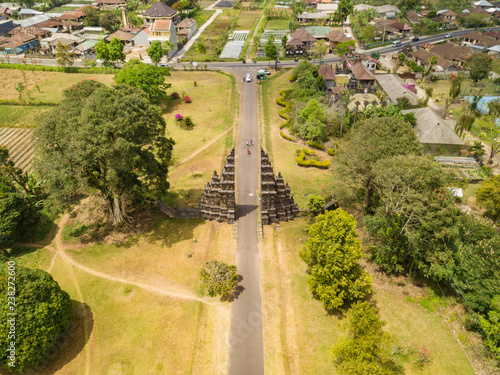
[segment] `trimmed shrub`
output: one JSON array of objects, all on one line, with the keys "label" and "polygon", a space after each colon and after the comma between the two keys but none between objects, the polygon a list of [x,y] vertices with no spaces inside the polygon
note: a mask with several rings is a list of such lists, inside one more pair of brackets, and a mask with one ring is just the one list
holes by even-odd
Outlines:
[{"label": "trimmed shrub", "polygon": [[330,165],[330,161],[326,160],[320,162],[316,160],[305,160],[306,154],[307,153],[301,152],[297,155],[296,162],[299,166],[306,167],[313,167],[321,169],[328,169]]},{"label": "trimmed shrub", "polygon": [[327,151],[330,156],[334,156],[335,154],[335,152],[333,148],[329,148]]},{"label": "trimmed shrub", "polygon": [[308,143],[307,141],[307,145],[314,148],[325,151],[325,146],[319,143],[313,141],[309,141]]},{"label": "trimmed shrub", "polygon": [[280,134],[284,139],[294,142],[297,140],[295,138],[288,136],[281,131],[280,130]]},{"label": "trimmed shrub", "polygon": [[291,89],[285,89],[280,91],[281,98],[276,99],[276,103],[281,106],[286,108],[282,109],[278,113],[280,117],[286,120],[286,121],[281,124],[280,125],[280,129],[282,129],[286,126],[287,126],[290,120],[289,116],[285,113],[290,111],[291,107],[290,103],[285,101],[285,99],[289,93],[293,92],[295,90]]},{"label": "trimmed shrub", "polygon": [[174,91],[171,95],[172,98],[176,99],[180,97],[179,93],[175,92]]}]

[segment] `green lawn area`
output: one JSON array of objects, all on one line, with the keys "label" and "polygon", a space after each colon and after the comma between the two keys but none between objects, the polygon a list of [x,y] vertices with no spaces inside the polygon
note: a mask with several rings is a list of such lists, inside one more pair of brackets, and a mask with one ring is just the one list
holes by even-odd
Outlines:
[{"label": "green lawn area", "polygon": [[200,28],[215,12],[215,10],[202,10],[198,12],[197,12],[194,18],[196,21],[197,28]]},{"label": "green lawn area", "polygon": [[259,11],[242,11],[239,18],[238,18],[236,30],[251,30],[253,27],[256,21],[258,20],[262,13]]},{"label": "green lawn area", "polygon": [[493,60],[492,71],[496,72],[494,73],[500,74],[500,58],[494,58]]},{"label": "green lawn area", "polygon": [[[210,43],[212,58],[217,56],[216,52],[217,48],[223,49],[230,31],[230,26],[234,24],[238,17],[241,11],[233,9],[229,9],[220,14],[205,30],[187,52],[184,57],[184,61],[189,60],[200,60],[209,58],[209,30],[210,32]],[[205,54],[199,54],[195,48],[198,43],[203,44],[207,50]]]},{"label": "green lawn area", "polygon": [[345,75],[339,76],[340,75],[336,75],[335,78],[335,82],[338,84],[347,84],[349,81],[349,76]]},{"label": "green lawn area", "polygon": [[[308,146],[288,141],[281,137],[279,126],[284,120],[278,116],[278,111],[283,108],[276,104],[276,100],[279,96],[279,91],[286,88],[292,88],[296,86],[296,83],[290,83],[288,79],[292,71],[286,73],[273,76],[262,83],[262,105],[264,121],[264,149],[270,154],[270,158],[274,168],[275,173],[281,172],[283,176],[285,183],[289,183],[296,203],[301,207],[305,207],[307,200],[307,195],[313,194],[320,195],[321,187],[332,180],[331,171],[314,168],[307,168],[299,167],[296,163],[296,149]],[[318,155],[325,158],[329,158],[326,152],[317,151]]]},{"label": "green lawn area", "polygon": [[267,22],[266,29],[271,30],[289,30],[290,20],[288,19],[274,19]]},{"label": "green lawn area", "polygon": [[[291,222],[281,223],[279,229],[269,226],[264,226],[264,241],[261,247],[263,270],[263,313],[265,360],[265,372],[272,374],[338,374],[329,356],[329,350],[339,336],[339,317],[327,314],[319,301],[313,299],[306,282],[306,267],[299,255],[301,247],[300,239],[306,240],[307,218],[298,218]],[[393,357],[395,361],[405,369],[405,374],[446,375],[450,374],[473,375],[473,370],[454,336],[450,322],[443,315],[445,311],[429,311],[426,304],[410,300],[406,295],[412,288],[394,287],[396,283],[384,277],[374,283],[374,300],[383,320],[387,322],[385,329],[397,342],[406,340],[414,344],[418,351],[423,345],[431,351],[432,361],[422,369],[414,365],[415,354],[408,358]]]},{"label": "green lawn area", "polygon": [[[471,87],[476,91],[482,90],[481,93],[483,95],[500,95],[500,86],[495,84],[490,80],[486,78],[472,86],[472,79],[465,79],[462,84],[462,88],[461,95],[468,95]],[[442,102],[449,95],[449,91],[451,84],[449,80],[438,80],[435,82],[428,82],[424,84],[424,88],[431,87],[433,88],[433,92],[432,97]]]},{"label": "green lawn area", "polygon": [[38,126],[45,114],[54,109],[52,106],[26,106],[4,105],[0,105],[0,127],[14,127],[33,128]]},{"label": "green lawn area", "polygon": [[[167,81],[173,85],[168,93],[176,92],[190,96],[192,103],[186,103],[181,99],[168,99],[166,108],[167,112],[164,116],[167,123],[167,131],[176,142],[174,149],[174,156],[178,163],[183,160],[231,127],[235,121],[235,116],[238,112],[239,101],[234,78],[215,72],[201,72],[173,71]],[[186,130],[180,127],[178,122],[175,118],[176,113],[185,116],[190,116],[195,124],[194,130]],[[199,159],[195,158],[191,163],[198,163]],[[194,81],[198,83],[194,87]]]}]

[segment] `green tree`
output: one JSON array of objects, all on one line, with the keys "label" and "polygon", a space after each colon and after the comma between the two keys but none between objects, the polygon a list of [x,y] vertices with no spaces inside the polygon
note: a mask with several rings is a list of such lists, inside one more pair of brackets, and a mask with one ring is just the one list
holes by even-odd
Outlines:
[{"label": "green tree", "polygon": [[376,30],[375,26],[373,26],[369,25],[364,27],[361,36],[361,38],[366,46],[368,44],[375,39],[376,35]]},{"label": "green tree", "polygon": [[307,282],[314,298],[323,302],[324,308],[328,310],[339,309],[349,303],[363,298],[371,292],[372,282],[371,277],[359,266],[358,262],[362,257],[362,248],[356,232],[356,219],[341,209],[329,211],[322,215],[317,216],[316,221],[309,229],[309,237],[300,253],[301,258],[308,265],[308,273]]},{"label": "green tree", "polygon": [[147,53],[153,63],[157,65],[160,63],[162,58],[163,58],[164,52],[161,41],[155,40],[150,45],[146,50]]},{"label": "green tree", "polygon": [[485,216],[486,216],[496,222],[500,221],[500,175],[491,176],[491,177],[484,181],[476,191],[476,201],[478,205],[486,209]]},{"label": "green tree", "polygon": [[373,204],[372,197],[374,192],[372,168],[377,161],[397,155],[413,154],[422,155],[422,147],[415,134],[411,125],[401,118],[383,117],[375,117],[356,123],[351,131],[350,139],[337,151],[335,160],[337,164],[336,173],[336,185],[340,196],[364,202],[365,211],[369,212]]},{"label": "green tree", "polygon": [[313,141],[315,140],[320,141],[323,137],[324,127],[325,129],[326,118],[323,107],[320,105],[316,99],[311,99],[307,105],[300,113],[300,117],[301,121],[300,124],[296,124],[296,127],[301,137],[308,140]]},{"label": "green tree", "polygon": [[313,217],[317,216],[322,213],[325,205],[325,201],[322,197],[314,195],[310,195],[309,194],[307,203],[308,209],[310,213]]},{"label": "green tree", "polygon": [[473,84],[474,84],[483,79],[487,77],[492,68],[492,63],[493,59],[492,56],[485,53],[474,53],[466,59],[466,65],[470,70],[470,76],[473,80]]},{"label": "green tree", "polygon": [[398,97],[397,100],[397,106],[403,110],[411,108],[411,104],[408,98],[409,97],[404,96],[402,97]]},{"label": "green tree", "polygon": [[171,42],[167,40],[162,43],[162,46],[164,53],[167,57],[168,60],[168,58],[170,53],[173,49],[174,48],[174,44]]},{"label": "green tree", "polygon": [[[141,17],[138,16],[134,13],[129,13],[127,14],[128,22],[132,25],[136,27],[141,28],[143,27],[144,21]],[[131,3],[132,2],[128,2],[127,5]]]},{"label": "green tree", "polygon": [[161,68],[140,62],[138,59],[130,59],[115,76],[114,80],[118,84],[124,84],[135,87],[141,88],[152,99],[156,99],[164,97],[167,89],[171,88],[171,84],[165,82],[165,75],[171,76],[169,72],[165,72],[165,68]]},{"label": "green tree", "polygon": [[84,6],[82,12],[84,15],[84,24],[87,26],[91,26],[96,27],[100,25],[100,13],[99,9],[89,5],[90,6]]},{"label": "green tree", "polygon": [[313,49],[313,56],[316,58],[320,59],[320,64],[323,58],[326,54],[328,52],[329,46],[327,42],[323,40],[324,41],[319,41],[314,44]]},{"label": "green tree", "polygon": [[337,10],[334,13],[334,20],[335,22],[340,24],[344,23],[347,19],[348,16],[352,14],[354,10],[354,6],[351,0],[340,0]]},{"label": "green tree", "polygon": [[462,84],[464,77],[462,74],[457,74],[459,75],[453,76],[451,78],[451,86],[449,92],[449,97],[453,100],[455,100],[460,95],[462,87]]},{"label": "green tree", "polygon": [[56,46],[56,53],[55,55],[58,66],[62,67],[67,68],[73,65],[75,59],[75,55],[71,51],[71,45],[67,44],[64,44],[59,40]]},{"label": "green tree", "polygon": [[[16,265],[14,274],[4,264],[0,271],[0,301],[4,307],[0,311],[0,337],[4,338],[0,342],[0,363],[9,370],[10,343],[15,340],[15,371],[24,372],[38,363],[47,355],[54,346],[58,337],[68,328],[72,317],[70,297],[58,284],[49,273],[39,269],[31,269]],[[15,311],[17,315],[13,316],[9,315],[8,300],[10,290],[8,286],[8,277],[15,275],[15,294],[16,298]],[[15,339],[9,336],[10,322],[15,321]]]},{"label": "green tree", "polygon": [[264,46],[264,52],[268,60],[274,60],[276,59],[278,55],[278,51],[276,46],[274,43],[275,39],[273,34],[272,33]]},{"label": "green tree", "polygon": [[488,102],[488,115],[493,116],[500,117],[500,99],[495,99],[495,100]]},{"label": "green tree", "polygon": [[330,353],[339,374],[352,375],[368,374],[379,375],[388,375],[403,374],[403,369],[399,367],[392,361],[390,352],[391,338],[382,328],[386,323],[382,321],[375,307],[368,302],[365,301],[361,302],[356,302],[347,313],[345,320],[342,325],[343,334],[332,348]]},{"label": "green tree", "polygon": [[114,37],[108,45],[102,38],[95,46],[96,54],[98,59],[102,60],[105,67],[114,67],[116,68],[119,63],[125,61],[125,56],[123,52],[124,46],[117,37]]},{"label": "green tree", "polygon": [[374,260],[388,272],[401,272],[405,270],[420,271],[427,277],[449,279],[449,273],[445,265],[452,262],[451,254],[447,250],[447,246],[455,240],[455,228],[459,215],[453,197],[447,188],[448,176],[444,174],[439,164],[425,157],[413,155],[401,155],[382,159],[374,165],[372,170],[374,191],[379,200],[373,216],[364,217],[367,230],[374,241],[372,251]]},{"label": "green tree", "polygon": [[350,41],[342,42],[338,43],[336,47],[334,49],[335,54],[339,56],[340,57],[344,55],[349,53],[351,47],[355,46],[355,41],[353,40],[348,40]]},{"label": "green tree", "polygon": [[478,125],[481,130],[481,138],[490,148],[490,152],[489,159],[488,163],[492,164],[494,158],[496,154],[500,152],[500,127],[496,123],[496,118],[492,116],[485,116],[478,119],[477,122]]},{"label": "green tree", "polygon": [[208,290],[208,294],[213,297],[219,295],[223,296],[231,293],[238,282],[237,267],[234,265],[229,265],[223,262],[212,260],[213,261],[206,262],[200,272],[200,276],[202,283]]},{"label": "green tree", "polygon": [[54,198],[64,204],[70,203],[77,192],[99,193],[107,202],[112,222],[117,225],[127,220],[127,197],[133,194],[147,194],[151,197],[159,198],[168,191],[167,174],[172,155],[173,140],[165,137],[166,125],[159,108],[150,104],[149,99],[142,89],[123,85],[108,87],[92,80],[85,80],[64,91],[64,98],[60,105],[48,115],[34,133],[34,140],[37,157],[34,163],[35,170],[46,179],[47,188]]},{"label": "green tree", "polygon": [[111,32],[117,31],[120,27],[121,26],[121,22],[119,16],[115,13],[111,11],[107,10],[101,10],[100,12],[99,25],[107,30]]},{"label": "green tree", "polygon": [[199,53],[200,57],[201,58],[205,53],[206,55],[207,50],[205,46],[205,45],[200,42],[198,42],[195,47],[195,50]]},{"label": "green tree", "polygon": [[480,319],[481,324],[486,334],[485,345],[494,356],[500,361],[500,295],[497,295],[492,299],[490,308],[492,308],[488,314],[487,318],[481,316]]},{"label": "green tree", "polygon": [[0,221],[0,248],[12,245],[14,243],[19,240],[21,236],[27,228],[26,224],[30,217],[32,212],[30,209],[29,203],[23,195],[18,192],[14,185],[4,173],[0,172],[0,217],[2,218]]}]

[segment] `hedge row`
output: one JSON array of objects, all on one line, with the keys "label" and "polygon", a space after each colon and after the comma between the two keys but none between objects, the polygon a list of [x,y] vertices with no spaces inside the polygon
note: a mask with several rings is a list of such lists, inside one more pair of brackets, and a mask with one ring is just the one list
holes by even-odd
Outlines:
[{"label": "hedge row", "polygon": [[281,131],[280,130],[280,134],[284,139],[294,142],[297,140],[295,138],[288,136]]},{"label": "hedge row", "polygon": [[0,105],[4,105],[23,106],[55,106],[59,105],[59,103],[51,102],[39,102],[25,101],[21,101],[17,99],[0,99]]},{"label": "hedge row", "polygon": [[0,68],[7,69],[11,69],[33,71],[49,71],[53,72],[74,73],[97,74],[114,74],[119,70],[114,68],[94,67],[85,68],[81,67],[70,67],[68,68],[52,66],[35,65],[25,64],[14,64],[0,63]]},{"label": "hedge row", "polygon": [[281,98],[276,99],[276,103],[281,106],[285,108],[284,109],[279,111],[278,113],[280,117],[286,120],[286,121],[281,124],[280,125],[280,129],[283,129],[289,123],[290,119],[288,115],[286,113],[287,111],[288,113],[291,108],[291,104],[290,103],[285,101],[286,97],[289,93],[295,91],[292,89],[285,89],[280,91]]},{"label": "hedge row", "polygon": [[296,159],[296,163],[300,166],[305,167],[313,167],[321,169],[328,169],[330,165],[330,161],[326,160],[320,162],[316,160],[305,160],[306,155],[304,152],[300,152]]},{"label": "hedge row", "polygon": [[316,151],[312,150],[310,150],[305,148],[303,149],[297,149],[296,152],[297,155],[300,155],[300,153],[304,153],[306,155],[311,156],[316,155]]},{"label": "hedge row", "polygon": [[325,146],[322,145],[322,144],[312,141],[308,141],[307,144],[309,146],[323,151],[325,150]]}]

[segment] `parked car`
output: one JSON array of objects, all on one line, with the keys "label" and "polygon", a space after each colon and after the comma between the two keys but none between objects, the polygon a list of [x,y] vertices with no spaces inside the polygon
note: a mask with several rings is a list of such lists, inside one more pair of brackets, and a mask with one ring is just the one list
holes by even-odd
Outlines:
[{"label": "parked car", "polygon": [[445,36],[445,38],[451,38],[453,35],[453,33],[447,33]]},{"label": "parked car", "polygon": [[158,66],[162,67],[167,68],[169,67],[169,64],[167,63],[163,63]]},{"label": "parked car", "polygon": [[392,43],[393,48],[394,47],[397,47],[402,46],[402,42],[399,40],[395,41]]},{"label": "parked car", "polygon": [[252,80],[251,75],[252,74],[248,73],[245,78],[245,82],[251,82]]},{"label": "parked car", "polygon": [[271,75],[271,72],[265,69],[261,69],[256,72],[258,73],[262,73],[266,75]]},{"label": "parked car", "polygon": [[414,36],[412,39],[412,42],[416,42],[420,40],[418,36]]}]

